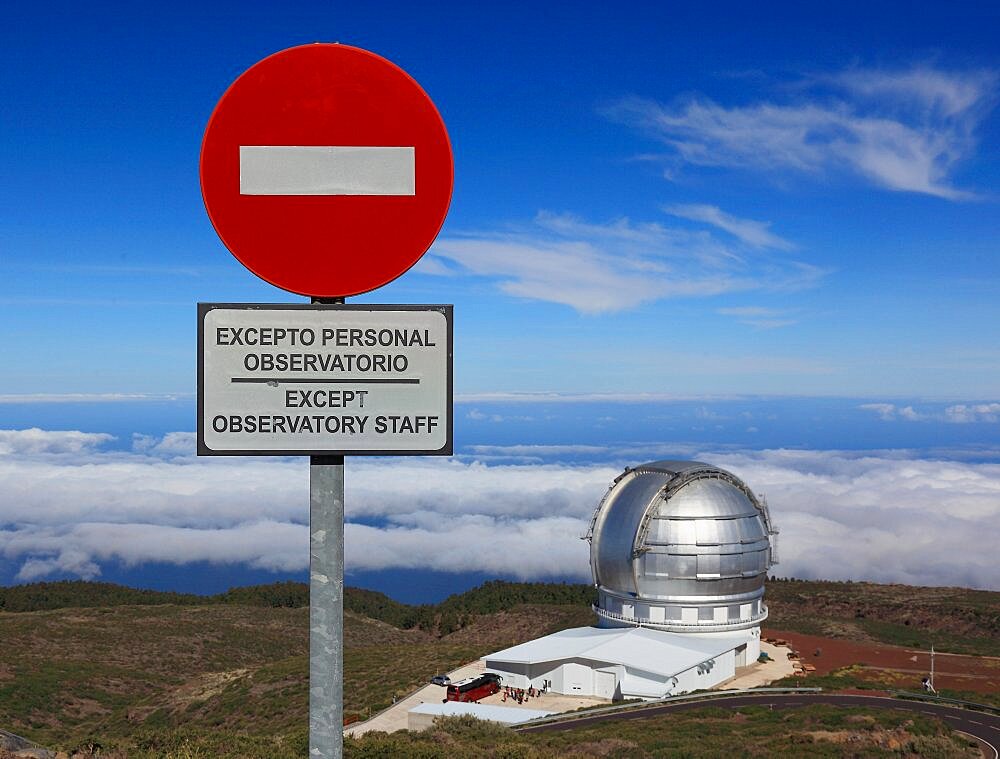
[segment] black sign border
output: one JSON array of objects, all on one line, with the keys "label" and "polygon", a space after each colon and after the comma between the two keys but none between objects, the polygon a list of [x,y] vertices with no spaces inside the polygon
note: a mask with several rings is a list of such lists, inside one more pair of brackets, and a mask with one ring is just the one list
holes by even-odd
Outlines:
[{"label": "black sign border", "polygon": [[[413,456],[453,456],[454,411],[453,392],[454,337],[453,322],[453,304],[422,305],[356,304],[327,304],[227,303],[206,303],[198,302],[197,409],[197,455],[202,456]],[[242,310],[301,310],[324,311],[434,311],[444,314],[447,324],[447,437],[445,445],[435,450],[343,450],[321,449],[269,450],[215,450],[208,447],[204,439],[204,321],[208,313],[217,309]]]}]

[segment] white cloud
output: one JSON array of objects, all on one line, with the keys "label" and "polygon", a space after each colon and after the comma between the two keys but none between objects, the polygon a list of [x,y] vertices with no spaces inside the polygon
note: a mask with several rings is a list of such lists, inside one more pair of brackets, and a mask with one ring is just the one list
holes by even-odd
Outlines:
[{"label": "white cloud", "polygon": [[352,570],[380,569],[387,566],[457,572],[481,572],[501,574],[527,580],[558,576],[569,576],[584,580],[589,576],[584,542],[580,540],[587,528],[587,522],[577,517],[539,517],[528,519],[508,519],[478,515],[467,515],[451,518],[445,526],[435,514],[413,524],[380,529],[358,524],[348,524],[345,531],[345,564]]},{"label": "white cloud", "polygon": [[896,107],[910,107],[921,113],[930,112],[942,117],[955,117],[974,109],[984,107],[996,83],[996,72],[976,71],[960,74],[948,73],[925,66],[917,66],[909,69],[890,70],[852,69],[829,78],[849,91],[883,104],[889,99]]},{"label": "white cloud", "polygon": [[764,307],[733,307],[717,309],[718,314],[736,317],[740,323],[759,329],[772,329],[796,324],[796,319],[789,318],[789,310]]},{"label": "white cloud", "polygon": [[1000,402],[973,404],[953,404],[942,409],[934,410],[918,411],[911,406],[899,407],[890,403],[871,403],[858,405],[860,409],[874,411],[884,421],[893,421],[898,418],[908,421],[933,421],[959,424],[978,423],[995,423],[1000,422]]},{"label": "white cloud", "polygon": [[475,445],[469,446],[469,450],[475,455],[480,456],[490,455],[548,457],[554,457],[572,455],[591,455],[606,454],[608,449],[603,446],[574,444],[564,445],[519,444],[521,445]]},{"label": "white cloud", "polygon": [[45,431],[38,428],[32,428],[23,430],[0,430],[0,456],[22,454],[50,454],[79,453],[92,450],[114,439],[112,435],[101,433],[87,433],[76,431]]},{"label": "white cloud", "polygon": [[638,403],[653,402],[665,402],[685,400],[710,400],[731,399],[736,396],[707,396],[701,395],[695,396],[659,393],[586,393],[538,392],[487,392],[455,394],[456,403],[516,402],[523,403],[566,403],[589,402],[634,402]]},{"label": "white cloud", "polygon": [[[396,567],[488,572],[531,579],[558,576],[588,578],[588,547],[581,540],[596,504],[625,464],[680,455],[726,467],[767,496],[781,533],[779,573],[793,576],[999,587],[1000,576],[990,527],[1000,521],[1000,464],[915,459],[905,452],[788,451],[733,452],[660,444],[634,446],[481,446],[456,459],[351,459],[347,480],[346,554],[348,571]],[[159,442],[146,440],[128,453],[77,443],[82,432],[48,432],[48,443],[40,449],[16,442],[0,460],[0,557],[19,566],[19,580],[31,580],[66,574],[97,578],[103,562],[234,563],[283,572],[303,570],[308,564],[308,465],[299,459],[200,459],[187,454],[187,435],[172,435]],[[536,462],[575,456],[605,463],[569,464],[510,463],[519,456]],[[37,431],[7,431],[6,439],[37,439]],[[486,465],[491,456],[507,462]]]},{"label": "white cloud", "polygon": [[1000,403],[988,403],[984,404],[958,404],[947,407],[944,412],[948,421],[956,423],[988,422],[993,423],[1000,421]]},{"label": "white cloud", "polygon": [[[428,254],[459,267],[467,274],[499,279],[499,289],[512,296],[565,304],[582,313],[593,314],[625,310],[655,300],[680,297],[704,297],[733,292],[794,290],[813,286],[827,273],[818,267],[784,257],[776,259],[762,253],[759,244],[747,244],[741,240],[722,242],[709,232],[675,229],[656,223],[634,223],[625,218],[598,225],[572,216],[542,212],[526,227],[504,231],[475,232],[439,239]],[[760,224],[727,217],[733,224]]]},{"label": "white cloud", "polygon": [[455,276],[458,272],[454,269],[448,266],[443,259],[425,255],[421,257],[411,270],[415,273],[420,273],[429,275],[450,277]]},{"label": "white cloud", "polygon": [[196,435],[192,432],[171,432],[160,438],[137,434],[133,434],[133,449],[138,452],[162,456],[186,456],[195,455],[197,446]]},{"label": "white cloud", "polygon": [[895,404],[887,403],[868,403],[864,404],[860,404],[858,408],[874,412],[884,421],[891,421],[895,420],[896,408]]},{"label": "white cloud", "polygon": [[466,418],[473,421],[489,421],[493,423],[516,422],[532,422],[536,419],[531,416],[520,415],[516,416],[504,415],[493,413],[488,414],[474,408],[466,414]]},{"label": "white cloud", "polygon": [[729,469],[766,494],[782,533],[780,537],[781,564],[776,571],[783,575],[835,579],[856,579],[934,585],[959,585],[986,588],[1000,588],[1000,567],[992,556],[992,527],[1000,518],[1000,465],[903,458],[886,453],[872,454],[831,451],[765,451],[754,453],[725,453],[714,456],[712,462]]},{"label": "white cloud", "polygon": [[301,524],[263,520],[237,524],[217,529],[191,528],[145,523],[84,522],[67,526],[15,531],[13,535],[0,532],[0,548],[7,557],[25,555],[34,556],[22,565],[17,579],[28,580],[38,579],[55,572],[68,573],[91,579],[99,575],[98,561],[117,560],[130,567],[150,561],[177,564],[205,561],[222,564],[245,564],[251,567],[279,571],[294,571],[308,567],[308,526]]},{"label": "white cloud", "polygon": [[155,394],[145,393],[39,393],[29,394],[0,394],[0,404],[85,403],[107,403],[163,401],[174,401],[194,398],[194,394],[188,393]]},{"label": "white cloud", "polygon": [[956,164],[974,149],[974,132],[994,100],[995,72],[946,72],[922,66],[896,71],[855,69],[832,76],[815,77],[789,89],[797,95],[785,103],[765,102],[727,107],[701,97],[669,105],[635,97],[623,100],[608,110],[608,115],[645,131],[669,146],[673,158],[692,165],[738,168],[770,172],[790,170],[817,177],[830,170],[851,171],[886,189],[927,194],[954,200],[970,198],[973,194],[955,187],[949,179]]},{"label": "white cloud", "polygon": [[[24,562],[16,576],[17,580],[28,582],[44,579],[53,574],[67,574],[88,580],[98,577],[101,571],[99,565],[94,561],[89,553],[75,548],[65,548],[49,558],[32,558]],[[46,553],[53,552],[42,549]]]},{"label": "white cloud", "polygon": [[707,223],[723,230],[755,248],[773,248],[783,250],[792,250],[796,246],[770,231],[771,222],[762,222],[739,218],[724,212],[716,206],[701,204],[667,206],[664,209],[666,213],[682,218]]}]

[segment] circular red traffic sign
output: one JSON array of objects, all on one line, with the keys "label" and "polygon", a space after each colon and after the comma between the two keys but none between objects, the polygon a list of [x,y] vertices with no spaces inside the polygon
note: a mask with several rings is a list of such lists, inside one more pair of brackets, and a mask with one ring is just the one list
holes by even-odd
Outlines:
[{"label": "circular red traffic sign", "polygon": [[432,244],[447,214],[453,186],[453,162],[448,135],[436,107],[416,81],[396,65],[368,51],[344,45],[319,43],[287,49],[265,58],[243,73],[222,96],[208,123],[202,145],[200,168],[202,194],[210,218],[223,243],[250,271],[274,285],[302,295],[333,298],[359,294],[384,285],[408,270]]}]

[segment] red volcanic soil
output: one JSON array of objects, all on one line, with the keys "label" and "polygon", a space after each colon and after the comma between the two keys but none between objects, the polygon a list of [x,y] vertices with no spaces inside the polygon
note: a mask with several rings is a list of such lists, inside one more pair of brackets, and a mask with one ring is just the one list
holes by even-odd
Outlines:
[{"label": "red volcanic soil", "polygon": [[[770,629],[764,629],[763,637],[784,640],[797,652],[802,663],[814,666],[816,675],[823,675],[844,667],[862,665],[856,671],[858,675],[887,687],[908,690],[921,690],[921,681],[930,671],[930,652],[871,642],[859,642],[821,637]],[[934,682],[936,687],[985,693],[1000,693],[1000,658],[936,653]]]}]

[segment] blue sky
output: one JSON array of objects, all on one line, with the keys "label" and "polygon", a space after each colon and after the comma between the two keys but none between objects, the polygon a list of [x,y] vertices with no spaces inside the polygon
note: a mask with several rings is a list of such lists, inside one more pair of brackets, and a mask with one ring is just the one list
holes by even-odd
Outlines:
[{"label": "blue sky", "polygon": [[219,243],[203,209],[196,175],[201,134],[217,98],[242,70],[277,49],[314,40],[343,41],[382,53],[412,73],[435,100],[450,130],[456,161],[455,199],[438,243],[419,269],[360,301],[456,303],[457,392],[519,391],[885,395],[987,399],[996,395],[1000,361],[993,325],[997,323],[998,144],[996,10],[952,3],[874,11],[866,5],[750,11],[735,4],[708,12],[650,4],[614,11],[597,4],[553,4],[542,14],[525,5],[290,4],[279,6],[243,4],[173,7],[21,5],[8,9],[3,34],[3,217],[0,223],[6,392],[192,392],[195,301],[291,301],[297,299],[251,277]]},{"label": "blue sky", "polygon": [[[668,450],[722,457],[779,492],[789,477],[820,477],[828,465],[787,459],[776,450],[849,451],[837,476],[863,480],[865,449],[893,472],[899,460],[947,461],[970,483],[956,544],[972,539],[989,515],[975,493],[994,492],[1000,389],[1000,263],[1000,107],[1000,9],[979,3],[773,5],[766,11],[735,3],[712,6],[644,3],[625,8],[596,3],[374,3],[24,4],[7,7],[0,30],[0,325],[0,425],[14,436],[0,443],[13,482],[89,465],[184,473],[189,451],[172,434],[192,431],[197,301],[295,302],[300,299],[253,278],[221,245],[205,214],[197,181],[203,127],[222,92],[242,71],[271,52],[311,41],[338,41],[376,51],[411,72],[438,105],[453,140],[456,182],[451,211],[435,246],[413,271],[354,302],[455,303],[458,461],[429,467],[466,466],[466,489],[494,466],[569,468],[591,484],[565,518],[584,519],[607,469]],[[117,553],[96,560],[82,537],[74,555],[41,538],[78,533],[82,518],[60,510],[35,525],[11,496],[0,507],[0,579],[92,574],[88,562],[143,562]],[[857,559],[856,577],[996,585],[1000,578],[982,556],[953,571],[884,570],[874,548]],[[837,563],[811,562],[805,516],[797,534],[806,543],[788,573],[834,574]],[[132,524],[97,495],[86,510],[90,524]],[[804,486],[788,495],[790,514],[826,513]],[[381,540],[420,526],[417,515],[408,523],[378,522]],[[552,511],[534,480],[523,486],[541,515]],[[260,560],[261,570],[301,571],[301,565]],[[197,463],[223,477],[239,464]],[[259,512],[294,526],[302,514]],[[233,518],[212,528],[237,530],[251,523]],[[526,576],[560,575],[548,564]],[[528,456],[522,445],[551,446]],[[210,561],[198,552],[177,561]]]}]

